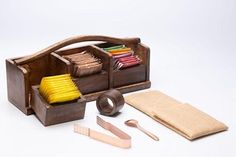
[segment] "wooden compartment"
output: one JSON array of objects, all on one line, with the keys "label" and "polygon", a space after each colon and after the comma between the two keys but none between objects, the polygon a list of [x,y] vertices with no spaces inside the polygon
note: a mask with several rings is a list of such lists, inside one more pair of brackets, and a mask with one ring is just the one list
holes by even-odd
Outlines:
[{"label": "wooden compartment", "polygon": [[119,87],[132,84],[143,82],[146,80],[145,65],[141,64],[142,65],[139,65],[132,67],[120,70],[114,70],[113,73],[113,87]]},{"label": "wooden compartment", "polygon": [[73,74],[73,67],[72,63],[62,57],[63,55],[67,55],[77,53],[79,53],[85,50],[86,50],[91,53],[98,58],[100,58],[103,64],[102,69],[103,70],[99,73],[94,74],[86,76],[78,77],[73,77],[73,81],[75,82],[82,94],[86,95],[87,94],[96,92],[100,91],[104,91],[109,89],[109,72],[110,62],[110,58],[108,54],[100,51],[96,46],[90,45],[92,46],[88,46],[60,51],[56,51],[56,52],[51,54],[53,59],[55,62],[55,67],[59,65],[61,67],[57,70],[57,74],[69,73]]},{"label": "wooden compartment", "polygon": [[49,55],[45,55],[39,59],[34,62],[29,63],[21,65],[16,65],[15,61],[24,57],[8,59],[6,59],[7,84],[8,94],[8,100],[19,109],[24,113],[27,115],[34,113],[34,112],[31,107],[31,86],[33,85],[37,85],[41,82],[42,77],[50,75],[51,72],[48,67],[49,65]]},{"label": "wooden compartment", "polygon": [[86,98],[85,100],[83,97],[82,95],[78,100],[76,100],[69,102],[53,104],[53,105],[47,103],[44,98],[40,95],[39,90],[39,86],[33,86],[32,89],[32,97],[31,106],[33,109],[37,117],[41,122],[44,126],[46,126],[61,123],[75,120],[82,119],[84,118],[86,102]]},{"label": "wooden compartment", "polygon": [[[117,70],[113,70],[112,68],[111,81],[112,87],[117,88],[143,82],[145,82],[149,81],[149,68],[150,52],[149,48],[141,44],[139,44],[131,45],[133,44],[125,46],[130,47],[134,50],[134,55],[138,55],[139,57],[142,61],[140,65],[135,66],[123,69]],[[101,48],[100,49],[102,52],[103,50],[102,48],[104,48],[113,46],[117,46],[117,44],[109,43],[104,43],[100,44],[95,45]],[[111,61],[113,62],[112,58]],[[113,65],[113,64],[114,63],[110,64]]]}]

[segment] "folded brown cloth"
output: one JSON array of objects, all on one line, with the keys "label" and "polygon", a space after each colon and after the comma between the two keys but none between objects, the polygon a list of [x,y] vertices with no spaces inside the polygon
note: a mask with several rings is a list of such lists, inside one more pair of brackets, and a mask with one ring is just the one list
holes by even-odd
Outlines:
[{"label": "folded brown cloth", "polygon": [[180,102],[158,91],[148,91],[144,92],[132,94],[125,97],[125,101],[126,103],[143,112],[157,121],[178,133],[179,134],[190,140],[194,140],[194,139],[215,133],[227,130],[228,128],[226,125],[218,121],[212,117],[205,113],[188,104]]}]

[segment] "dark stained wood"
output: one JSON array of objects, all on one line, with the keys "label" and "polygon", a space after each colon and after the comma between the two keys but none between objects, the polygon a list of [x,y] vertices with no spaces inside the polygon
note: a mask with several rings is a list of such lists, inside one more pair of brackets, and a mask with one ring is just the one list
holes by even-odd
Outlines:
[{"label": "dark stained wood", "polygon": [[58,58],[58,64],[57,62],[56,65],[60,64],[59,62],[64,62],[64,66],[71,66],[71,63],[67,60],[62,57],[64,55],[70,55],[75,53],[79,53],[84,51],[86,50],[102,60],[103,65],[102,69],[106,71],[108,71],[110,69],[109,65],[110,63],[111,55],[105,52],[101,52],[101,50],[97,47],[93,45],[89,45],[91,46],[87,46],[75,48],[63,50],[55,51],[57,52],[53,53],[50,54],[57,58]]},{"label": "dark stained wood", "polygon": [[[122,39],[100,36],[88,36],[82,37],[70,38],[55,44],[35,54],[28,56],[6,60],[7,83],[8,89],[8,97],[9,101],[27,115],[35,113],[40,120],[45,126],[78,119],[83,118],[84,112],[85,102],[96,100],[99,95],[110,89],[115,88],[119,90],[123,93],[149,88],[151,84],[149,80],[150,62],[150,49],[146,46],[140,43],[140,38],[134,38]],[[77,102],[72,102],[54,106],[47,104],[40,95],[36,89],[37,85],[39,85],[42,77],[67,73],[71,73],[73,67],[71,63],[61,56],[64,55],[82,52],[82,51],[87,50],[97,57],[101,59],[103,64],[102,71],[103,72],[91,75],[77,78],[73,78],[74,81],[83,94],[86,101],[82,99]],[[132,67],[118,71],[114,71],[112,66],[113,64],[112,56],[104,51],[103,51],[102,47],[107,47],[116,45],[120,45],[120,43],[132,48],[135,52],[135,55],[138,55],[142,60],[141,65]],[[100,44],[85,46],[63,50],[58,50],[58,49],[73,43],[83,41],[91,41],[89,40],[100,41],[107,41]],[[35,90],[31,91],[33,86]],[[83,105],[78,105],[78,103]]]},{"label": "dark stained wood", "polygon": [[73,68],[71,63],[70,62],[59,55],[53,52],[52,54],[51,52],[50,59],[50,75],[56,75],[68,73],[71,73],[72,69]]},{"label": "dark stained wood", "polygon": [[111,55],[107,53],[104,51],[103,51],[99,48],[93,45],[89,45],[91,46],[86,46],[82,47],[69,49],[56,51],[55,53],[50,53],[53,54],[55,56],[56,53],[58,55],[56,55],[58,59],[65,63],[65,66],[70,65],[70,62],[63,58],[62,56],[65,55],[70,55],[75,53],[79,53],[84,51],[86,50],[91,53],[95,56],[101,59],[101,60],[103,64],[103,65],[102,69],[108,72],[110,69]]},{"label": "dark stained wood", "polygon": [[107,53],[98,47],[94,45],[92,45],[88,47],[88,51],[93,53],[93,55],[101,59],[103,64],[103,65],[102,69],[108,72],[112,69],[111,64],[110,66],[112,59],[112,55],[108,53]]},{"label": "dark stained wood", "polygon": [[106,36],[94,35],[90,35],[86,36],[77,36],[69,38],[54,44],[44,49],[29,56],[15,60],[16,65],[20,65],[32,62],[59,49],[72,44],[80,42],[89,41],[104,41],[112,43],[123,44],[136,44],[140,43],[140,39],[138,38],[123,38],[125,39],[110,37]]},{"label": "dark stained wood", "polygon": [[144,82],[146,80],[146,76],[145,65],[142,64],[137,66],[126,68],[128,69],[117,70],[113,71],[113,86],[114,88],[119,87],[126,85],[142,82]]},{"label": "dark stained wood", "polygon": [[91,45],[90,50],[94,52],[94,55],[102,59],[103,64],[103,68],[108,74],[108,88],[106,89],[109,89],[113,87],[112,82],[112,77],[113,79],[112,74],[113,69],[112,66],[112,55],[108,53],[107,53],[102,49],[94,45]]},{"label": "dark stained wood", "polygon": [[103,71],[100,73],[91,75],[78,78],[73,78],[73,80],[76,84],[78,88],[81,92],[83,94],[93,93],[94,92],[101,91],[109,89],[108,82],[108,73],[109,72]]},{"label": "dark stained wood", "polygon": [[123,94],[135,91],[146,89],[151,87],[151,82],[149,81],[146,81],[142,82],[134,84],[129,85],[116,88],[118,90]]},{"label": "dark stained wood", "polygon": [[136,54],[142,59],[142,64],[145,65],[146,78],[147,82],[150,78],[150,48],[147,46],[141,43],[140,43],[136,45],[135,50]]},{"label": "dark stained wood", "polygon": [[[71,52],[69,48],[68,50],[57,51],[51,54],[55,56],[54,57],[58,58],[54,64],[56,65],[54,66],[58,66],[58,70],[56,70],[61,72],[55,74],[62,74],[64,70],[61,69],[68,69],[66,73],[73,73],[73,67],[72,63],[71,63],[62,57],[63,55],[67,55],[81,52],[85,50],[86,50],[91,53],[98,58],[100,58],[103,64],[102,71],[101,73],[98,73],[87,76],[85,76],[77,78],[73,78],[74,81],[78,87],[82,94],[86,94],[95,92],[100,91],[106,90],[110,88],[109,83],[109,76],[111,68],[110,63],[111,65],[111,55],[105,52],[101,52],[99,48],[92,45],[91,46],[87,46],[79,48],[73,48]],[[59,63],[62,62],[64,63]]]},{"label": "dark stained wood", "polygon": [[44,99],[39,93],[38,86],[33,86],[32,89],[32,104],[31,102],[32,107],[36,114],[37,118],[41,121],[44,126],[47,126],[61,123],[75,120],[82,119],[84,118],[86,102],[86,99],[82,98],[84,97],[82,96],[77,100],[74,101],[57,104],[51,105],[47,103]]},{"label": "dark stained wood", "polygon": [[71,54],[83,52],[83,51],[87,50],[89,46],[83,46],[83,47],[69,48],[61,50],[58,50],[54,52],[60,56],[65,55],[70,55]]},{"label": "dark stained wood", "polygon": [[20,110],[27,115],[34,113],[30,107],[29,96],[29,92],[28,87],[30,86],[28,77],[29,73],[24,67],[20,66],[15,66],[13,60],[9,59],[7,59],[6,62],[7,81],[8,95],[8,100]]},{"label": "dark stained wood", "polygon": [[94,51],[94,53],[98,58],[101,54],[101,58],[103,58],[102,63],[103,61],[103,69],[105,69],[108,73],[108,80],[109,80],[108,84],[109,88],[113,88],[113,79],[112,75],[113,67],[112,55],[111,54],[106,52],[101,48],[95,45],[92,45],[91,47],[91,51]]},{"label": "dark stained wood", "polygon": [[[112,58],[111,61],[110,68],[112,69],[110,72],[110,83],[113,84],[109,87],[115,87],[113,88],[120,87],[126,85],[132,84],[145,81],[149,81],[150,59],[150,49],[146,46],[140,43],[136,44],[129,44],[125,46],[130,47],[134,50],[135,55],[138,55],[142,61],[140,66],[131,67],[126,69],[118,70],[114,70],[114,72],[112,66],[113,64]],[[97,47],[100,47],[100,51],[102,51],[104,52],[102,48],[110,47],[119,45],[120,44],[108,43],[103,43],[99,44],[96,44]]]},{"label": "dark stained wood", "polygon": [[[45,56],[28,64],[21,65],[24,66],[26,68],[29,73],[29,79],[30,85],[38,85],[43,77],[48,76],[50,74],[50,70],[49,65],[50,65],[49,60],[49,56],[47,56],[49,55]],[[27,87],[29,88],[30,91],[31,89],[31,87]]]}]

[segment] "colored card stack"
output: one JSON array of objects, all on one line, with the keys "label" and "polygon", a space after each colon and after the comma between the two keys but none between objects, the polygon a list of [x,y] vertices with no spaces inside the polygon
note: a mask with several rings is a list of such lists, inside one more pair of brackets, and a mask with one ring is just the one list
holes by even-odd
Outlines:
[{"label": "colored card stack", "polygon": [[98,58],[97,58],[90,53],[86,51],[84,51],[80,53],[77,53],[69,55],[64,55],[63,57],[73,63],[73,76],[79,77],[93,74],[101,72],[102,68],[102,63],[100,59]]},{"label": "colored card stack", "polygon": [[122,69],[130,67],[137,65],[139,65],[141,63],[141,59],[136,55],[134,55],[134,51],[130,48],[129,48],[124,45],[120,45],[111,47],[105,48],[103,48],[105,51],[111,53],[113,57],[113,69]]},{"label": "colored card stack", "polygon": [[59,75],[47,77],[42,78],[39,89],[40,94],[42,95],[49,104],[55,103],[59,103],[64,102],[71,101],[79,98],[81,94],[80,92],[75,85],[71,78],[70,74],[65,74],[63,75]]}]

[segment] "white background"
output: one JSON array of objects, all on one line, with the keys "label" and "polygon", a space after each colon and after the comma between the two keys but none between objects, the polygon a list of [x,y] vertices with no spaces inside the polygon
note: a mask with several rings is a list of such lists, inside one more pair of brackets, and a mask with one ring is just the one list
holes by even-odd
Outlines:
[{"label": "white background", "polygon": [[[50,0],[42,0],[38,1],[28,0],[0,0],[0,51],[1,55],[0,70],[1,77],[0,104],[0,156],[4,157],[13,156],[35,157],[50,156],[110,156],[114,157],[127,156],[182,156],[235,156],[236,134],[235,98],[236,94],[236,29],[236,0],[230,0],[155,0],[151,1],[145,0],[121,0],[117,1],[107,0],[87,0],[83,1],[77,0]],[[98,34],[119,37],[140,37],[143,43],[151,47],[151,73],[152,89],[157,89],[181,101],[190,103],[228,125],[229,131],[210,136],[193,142],[189,141],[159,124],[140,112],[128,106],[123,107],[122,114],[115,118],[104,117],[104,119],[120,127],[132,136],[132,148],[127,150],[114,147],[95,141],[84,136],[73,133],[73,123],[79,123],[97,130],[104,131],[96,124],[95,119],[98,112],[94,102],[87,104],[85,119],[44,128],[34,116],[26,116],[8,102],[7,97],[5,63],[4,59],[30,54],[68,37],[85,34]],[[160,142],[155,142],[136,129],[125,126],[123,122],[131,117],[139,120],[140,124],[160,137]]]}]

